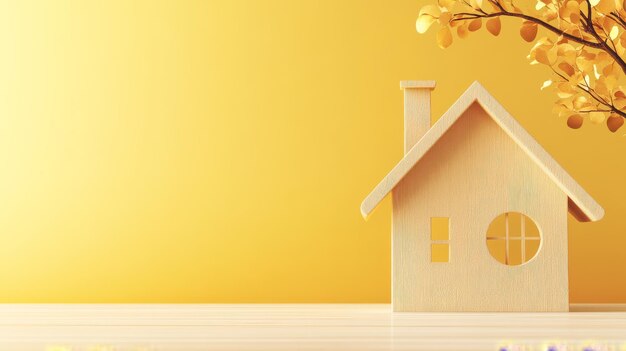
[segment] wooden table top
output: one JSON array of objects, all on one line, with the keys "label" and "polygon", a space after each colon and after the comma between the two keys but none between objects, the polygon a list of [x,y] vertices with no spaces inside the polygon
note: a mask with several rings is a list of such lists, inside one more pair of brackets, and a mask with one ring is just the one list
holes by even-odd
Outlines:
[{"label": "wooden table top", "polygon": [[379,304],[247,304],[240,305],[199,304],[8,304],[0,306],[0,350],[78,351],[161,350],[501,350],[523,350],[549,350],[548,346],[568,345],[567,350],[581,350],[591,344],[610,346],[617,350],[626,350],[626,312],[518,313],[392,313],[389,305]]}]

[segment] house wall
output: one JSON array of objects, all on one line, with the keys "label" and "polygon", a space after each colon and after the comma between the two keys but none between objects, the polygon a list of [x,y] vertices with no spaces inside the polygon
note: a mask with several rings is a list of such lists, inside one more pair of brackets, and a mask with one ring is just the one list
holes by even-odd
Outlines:
[{"label": "house wall", "polygon": [[[567,238],[567,197],[510,137],[506,135],[480,106],[475,102],[398,185],[393,191],[392,252],[392,301],[394,311],[568,311]],[[521,212],[532,218],[538,226],[542,237],[541,247],[535,258],[522,266],[507,266],[495,260],[488,251],[486,243],[486,231],[492,219],[505,212]],[[430,263],[430,217],[450,217],[450,261],[446,263]]]}]

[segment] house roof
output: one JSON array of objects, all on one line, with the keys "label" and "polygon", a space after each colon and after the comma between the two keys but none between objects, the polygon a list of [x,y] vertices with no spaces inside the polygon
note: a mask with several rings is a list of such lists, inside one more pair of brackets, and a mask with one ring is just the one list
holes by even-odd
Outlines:
[{"label": "house roof", "polygon": [[559,187],[568,197],[568,210],[578,221],[598,221],[604,216],[604,209],[567,173],[533,137],[529,134],[479,82],[475,81],[443,115],[405,155],[402,159],[382,180],[364,200],[361,205],[361,213],[366,218],[384,198],[422,158],[448,129],[452,126],[472,103],[477,102],[492,118],[526,153]]}]

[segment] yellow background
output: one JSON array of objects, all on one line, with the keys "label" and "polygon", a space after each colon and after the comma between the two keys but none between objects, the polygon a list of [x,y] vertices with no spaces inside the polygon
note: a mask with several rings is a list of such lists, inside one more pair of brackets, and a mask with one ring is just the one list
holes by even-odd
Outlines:
[{"label": "yellow background", "polygon": [[383,1],[332,0],[314,1],[42,1],[2,1],[0,17],[0,302],[387,302],[390,298],[390,203],[388,198],[367,223],[359,216],[359,202],[402,156],[402,94],[397,84],[403,79],[435,79],[438,85],[433,95],[433,117],[439,116],[475,80],[480,80],[552,155],[606,208],[606,217],[599,223],[578,223],[570,218],[570,288],[573,302],[626,302],[626,204],[626,137],[609,133],[604,126],[586,125],[580,130],[571,130],[551,112],[554,94],[538,90],[549,74],[545,67],[529,66],[526,57],[531,45],[520,40],[518,20],[505,20],[500,38],[481,31],[443,51],[436,46],[435,31],[419,36],[413,26],[423,0]]}]

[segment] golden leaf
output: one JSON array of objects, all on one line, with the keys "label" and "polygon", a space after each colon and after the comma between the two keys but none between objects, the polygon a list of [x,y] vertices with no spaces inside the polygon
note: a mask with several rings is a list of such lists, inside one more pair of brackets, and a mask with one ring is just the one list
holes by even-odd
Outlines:
[{"label": "golden leaf", "polygon": [[568,53],[560,54],[559,54],[561,61],[566,63],[573,67],[576,63],[576,52],[566,52]]},{"label": "golden leaf", "polygon": [[482,10],[488,13],[499,12],[500,8],[498,7],[490,1],[483,1],[481,8]]},{"label": "golden leaf", "polygon": [[609,37],[610,35],[611,40],[615,40],[618,36],[619,34],[619,30],[617,26],[615,24],[611,29],[610,33]]},{"label": "golden leaf", "polygon": [[452,17],[451,13],[446,11],[447,12],[442,12],[438,20],[441,25],[448,25]]},{"label": "golden leaf", "polygon": [[608,100],[611,100],[607,98],[612,95],[611,94],[606,86],[606,85],[603,80],[598,80],[594,86],[593,89],[596,93],[597,94]]},{"label": "golden leaf", "polygon": [[569,64],[565,62],[561,62],[558,66],[559,68],[569,76],[571,77],[575,72],[574,68]]},{"label": "golden leaf", "polygon": [[476,18],[469,23],[468,27],[469,31],[476,31],[481,28],[482,22],[481,18]]},{"label": "golden leaf", "polygon": [[609,14],[614,11],[616,10],[616,5],[615,1],[607,0],[602,0],[604,1],[599,1],[599,2],[596,6],[596,10],[603,14]]},{"label": "golden leaf", "polygon": [[594,112],[589,112],[589,118],[592,123],[599,124],[603,122],[605,118],[605,116],[603,112],[593,111]]},{"label": "golden leaf", "polygon": [[583,124],[583,118],[582,116],[578,114],[573,114],[575,115],[571,115],[567,120],[567,126],[573,129],[579,129]]},{"label": "golden leaf", "polygon": [[540,46],[544,46],[546,45],[551,47],[553,45],[553,41],[550,38],[546,37],[540,37],[542,38],[538,39],[531,50],[532,50]]},{"label": "golden leaf", "polygon": [[552,47],[552,48],[548,45],[543,45],[536,48],[534,52],[534,59],[543,64],[552,66],[556,61],[558,57],[557,51],[557,47]]},{"label": "golden leaf", "polygon": [[624,118],[616,114],[611,114],[611,115],[607,120],[607,126],[610,131],[614,133],[620,128],[621,128],[624,123]]},{"label": "golden leaf", "polygon": [[547,54],[547,50],[543,47],[538,47],[534,52],[534,59],[540,63],[547,65],[551,65],[550,64]]},{"label": "golden leaf", "polygon": [[580,30],[577,26],[570,26],[566,28],[565,32],[577,37],[581,37],[583,35]]},{"label": "golden leaf", "polygon": [[578,95],[580,96],[576,96],[573,101],[573,108],[577,110],[580,110],[588,105],[588,101],[586,97],[582,95]]},{"label": "golden leaf", "polygon": [[595,60],[596,60],[598,64],[605,64],[609,63],[614,62],[611,56],[607,53],[603,51],[601,52],[600,52],[595,56]]},{"label": "golden leaf", "polygon": [[595,7],[596,6],[602,1],[598,0],[589,0],[590,4]]},{"label": "golden leaf", "polygon": [[584,57],[582,55],[575,60],[576,65],[580,71],[588,71],[593,68],[592,67],[593,63]]},{"label": "golden leaf", "polygon": [[570,77],[568,81],[569,81],[570,84],[576,85],[582,82],[583,81],[583,77],[582,73],[578,72],[575,73],[575,74]]},{"label": "golden leaf", "polygon": [[507,12],[517,13],[521,12],[512,2],[508,1],[499,1],[500,5],[502,5]]},{"label": "golden leaf", "polygon": [[457,35],[462,39],[466,38],[469,34],[469,32],[467,28],[467,23],[463,23],[461,26],[457,27]]},{"label": "golden leaf", "polygon": [[441,12],[438,6],[432,5],[426,5],[420,9],[419,16],[425,14],[429,15],[433,17],[437,17],[439,16]]},{"label": "golden leaf", "polygon": [[537,1],[536,6],[535,4],[535,9],[538,11],[545,7],[546,5],[545,3],[541,1]]},{"label": "golden leaf", "polygon": [[435,22],[437,18],[440,14],[440,8],[434,5],[426,5],[420,9],[417,21],[416,22],[416,29],[418,33],[425,33],[431,25]]},{"label": "golden leaf", "polygon": [[613,100],[613,103],[615,107],[621,110],[624,110],[626,107],[626,98],[615,98],[617,99]]},{"label": "golden leaf", "polygon": [[499,17],[495,17],[488,20],[487,19],[486,26],[487,30],[494,36],[498,36],[501,30],[501,22]]},{"label": "golden leaf", "polygon": [[547,53],[549,61],[551,65],[555,63],[557,63],[556,62],[558,58],[558,48],[557,46],[553,46],[553,47],[549,49]]},{"label": "golden leaf", "polygon": [[543,1],[548,5],[543,8],[543,11],[540,11],[540,16],[547,22],[551,21],[559,17],[558,11],[554,4],[551,0],[547,2]]},{"label": "golden leaf", "polygon": [[570,84],[567,82],[564,82],[557,84],[557,96],[558,96],[563,99],[563,98],[567,98],[573,96],[576,92],[575,88]]},{"label": "golden leaf", "polygon": [[572,98],[564,98],[566,99],[561,99],[559,102],[563,107],[569,109],[569,110],[573,110]]},{"label": "golden leaf", "polygon": [[548,80],[543,83],[541,88],[540,89],[540,90],[544,90],[545,88],[550,86],[552,84],[552,80]]},{"label": "golden leaf", "polygon": [[596,58],[596,53],[588,51],[589,50],[583,49],[581,51],[581,56],[589,60],[592,60]]},{"label": "golden leaf", "polygon": [[476,9],[480,9],[481,8],[483,4],[483,0],[470,0],[470,6]]},{"label": "golden leaf", "polygon": [[453,40],[451,31],[449,27],[445,26],[440,29],[437,34],[437,42],[440,48],[446,48],[448,47],[452,44]]},{"label": "golden leaf", "polygon": [[558,44],[558,54],[562,56],[566,56],[570,54],[576,54],[576,50],[573,45],[570,44],[566,42],[564,42]]},{"label": "golden leaf", "polygon": [[578,23],[580,16],[580,11],[579,7],[580,7],[579,3],[575,0],[570,0],[560,7],[559,11],[559,15],[562,19],[566,19],[571,23]]},{"label": "golden leaf", "polygon": [[454,7],[454,4],[457,2],[454,0],[438,0],[438,2],[439,6],[444,8],[448,10],[448,11]]},{"label": "golden leaf", "polygon": [[623,91],[621,86],[617,88],[617,89],[613,94],[614,98],[613,101],[614,106],[619,109],[622,110],[626,107],[626,93]]},{"label": "golden leaf", "polygon": [[524,21],[522,26],[520,30],[520,34],[524,40],[528,42],[532,42],[536,37],[537,33],[537,24],[528,21]]},{"label": "golden leaf", "polygon": [[553,107],[553,108],[552,112],[556,114],[560,117],[565,114],[567,113],[568,114],[570,113],[570,109],[565,105],[557,102]]},{"label": "golden leaf", "polygon": [[610,91],[614,90],[618,83],[617,77],[616,77],[613,75],[607,75],[604,77],[604,81],[606,85],[606,88]]},{"label": "golden leaf", "polygon": [[429,28],[436,20],[433,16],[426,14],[422,14],[424,15],[420,15],[416,21],[416,29],[418,33],[422,34],[426,32]]}]

